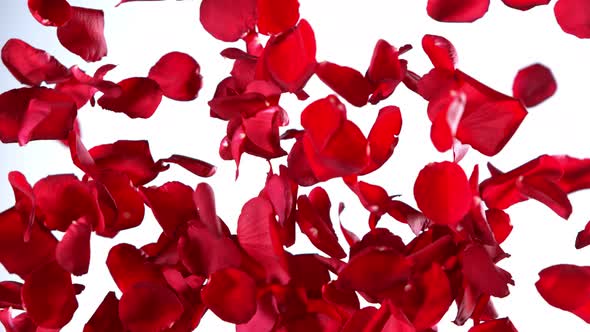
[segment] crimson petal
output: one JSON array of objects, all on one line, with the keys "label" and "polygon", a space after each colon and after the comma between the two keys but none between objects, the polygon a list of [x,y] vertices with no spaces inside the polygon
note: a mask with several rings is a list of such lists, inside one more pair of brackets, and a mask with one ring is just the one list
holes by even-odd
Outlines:
[{"label": "crimson petal", "polygon": [[268,35],[272,35],[281,33],[289,29],[295,25],[299,19],[299,0],[257,0],[258,8],[258,28],[260,33]]},{"label": "crimson petal", "polygon": [[2,49],[1,54],[2,61],[12,74],[20,83],[32,86],[37,86],[44,82],[51,84],[67,79],[70,75],[68,69],[52,56],[42,50],[33,47],[20,39],[9,39]]},{"label": "crimson petal", "polygon": [[57,32],[58,39],[63,46],[71,52],[78,55],[87,62],[93,62],[98,61],[107,55],[107,46],[104,34],[104,11],[79,7],[71,7],[72,16],[66,23],[58,27]]},{"label": "crimson petal", "polygon": [[427,54],[435,68],[440,68],[450,70],[454,70],[458,60],[457,52],[454,46],[450,41],[443,37],[435,35],[425,35],[422,39],[422,46],[426,54]]},{"label": "crimson petal", "polygon": [[145,195],[147,205],[152,209],[154,216],[166,234],[172,238],[176,237],[177,232],[179,232],[179,228],[192,220],[196,220],[198,217],[197,209],[193,200],[193,189],[179,182],[169,182],[159,187],[153,187],[143,188],[141,192]]},{"label": "crimson petal", "polygon": [[369,67],[365,75],[373,87],[372,95],[369,100],[372,104],[376,104],[380,101],[389,97],[404,78],[407,66],[399,60],[399,51],[385,40],[379,39],[375,46]]},{"label": "crimson petal", "polygon": [[301,20],[297,26],[281,35],[270,39],[265,50],[264,59],[267,70],[273,79],[280,87],[289,92],[296,92],[302,89],[306,83],[313,74],[316,66],[316,43],[314,33],[312,28],[306,20]]},{"label": "crimson petal", "polygon": [[585,228],[578,233],[576,238],[575,247],[577,249],[581,249],[589,245],[590,245],[590,221],[586,224]]},{"label": "crimson petal", "polygon": [[246,323],[253,317],[257,310],[256,291],[256,285],[254,280],[246,273],[238,269],[233,268],[229,268],[217,272],[211,275],[208,283],[201,291],[201,296],[203,301],[218,317],[227,322],[235,324],[241,324]]},{"label": "crimson petal", "polygon": [[162,99],[163,94],[157,82],[149,78],[137,77],[132,77],[119,82],[118,84],[122,90],[122,95],[115,97],[104,95],[98,100],[98,104],[103,108],[114,112],[126,114],[129,118],[150,118],[156,111]]},{"label": "crimson petal", "polygon": [[12,281],[2,281],[0,284],[0,308],[13,308],[23,310],[21,296],[22,284],[18,282]]},{"label": "crimson petal", "polygon": [[47,328],[54,329],[59,329],[66,325],[71,319],[78,306],[70,274],[64,270],[56,263],[52,262],[34,271],[25,279],[22,291],[22,300],[28,314],[37,325]]},{"label": "crimson petal", "polygon": [[539,274],[540,279],[534,284],[541,296],[551,305],[557,308],[573,313],[588,323],[590,323],[590,267],[564,264],[549,267],[543,270]]},{"label": "crimson petal", "polygon": [[118,310],[119,302],[114,292],[109,292],[84,327],[83,332],[101,332],[105,331],[114,332],[126,332],[119,318],[119,314]]},{"label": "crimson petal", "polygon": [[202,85],[202,77],[200,74],[200,65],[190,55],[180,52],[171,52],[161,57],[157,63],[151,68],[148,77],[158,83],[164,95],[169,98],[180,101],[186,101],[195,100]]},{"label": "crimson petal", "polygon": [[489,0],[429,0],[427,6],[427,11],[429,16],[434,19],[441,22],[472,22],[484,16],[488,9],[490,2]]},{"label": "crimson petal", "polygon": [[316,73],[319,78],[335,92],[354,106],[361,107],[367,104],[368,98],[371,93],[371,87],[367,79],[359,72],[353,68],[347,67],[325,61],[318,64],[316,68]]},{"label": "crimson petal", "polygon": [[73,275],[80,276],[85,274],[88,272],[90,261],[90,249],[91,227],[83,218],[79,221],[74,221],[68,228],[64,236],[57,246],[56,249],[56,260],[60,266]]},{"label": "crimson petal", "polygon": [[532,107],[541,103],[550,97],[556,92],[557,86],[555,79],[550,69],[541,64],[534,64],[532,65],[520,70],[515,77],[513,85],[513,96],[523,102],[526,107]]},{"label": "crimson petal", "polygon": [[516,184],[517,188],[525,195],[538,201],[544,204],[551,209],[562,218],[567,220],[571,214],[573,209],[570,201],[566,193],[562,191],[560,187],[555,183],[541,176],[527,176],[517,179]]},{"label": "crimson petal", "polygon": [[111,248],[107,257],[106,264],[114,281],[120,290],[124,293],[137,282],[146,281],[165,284],[166,282],[157,266],[146,259],[144,252],[129,244],[121,243]]},{"label": "crimson petal", "polygon": [[119,316],[125,328],[131,332],[159,332],[171,326],[174,322],[180,318],[184,310],[181,302],[172,290],[158,283],[144,282],[138,282],[125,291],[119,302]]},{"label": "crimson petal", "polygon": [[498,319],[486,322],[475,326],[471,328],[468,332],[518,332],[516,328],[508,318],[501,318],[503,319]]},{"label": "crimson petal", "polygon": [[28,0],[28,6],[31,13],[38,22],[46,26],[60,26],[69,21],[72,15],[72,8],[66,0]]},{"label": "crimson petal", "polygon": [[402,119],[400,109],[395,106],[387,106],[380,109],[377,117],[367,137],[369,146],[370,156],[370,164],[363,170],[363,174],[367,174],[381,167],[392,155],[398,143],[402,125]]},{"label": "crimson petal", "polygon": [[214,37],[222,41],[229,42],[233,42],[238,40],[246,34],[249,30],[253,29],[256,23],[257,11],[256,0],[203,0],[200,6],[200,21],[204,28],[208,32]]},{"label": "crimson petal", "polygon": [[216,171],[216,167],[213,165],[201,160],[181,155],[173,155],[170,157],[165,159],[161,159],[160,162],[169,163],[173,163],[178,165],[184,168],[194,174],[203,177],[210,177],[214,175]]},{"label": "crimson petal", "polygon": [[443,162],[439,163],[431,163],[421,170],[416,180],[414,187],[414,195],[418,206],[427,218],[435,222],[443,224],[453,225],[460,221],[467,213],[471,207],[472,199],[472,194],[467,177],[461,167],[454,163],[448,162]]},{"label": "crimson petal", "polygon": [[579,38],[590,38],[590,3],[584,0],[559,0],[555,5],[554,10],[555,16],[559,25],[564,32],[571,34]]},{"label": "crimson petal", "polygon": [[537,6],[545,5],[549,4],[550,0],[501,0],[505,3],[504,4],[512,8],[524,11],[531,9]]},{"label": "crimson petal", "polygon": [[463,253],[463,272],[466,279],[482,292],[497,297],[505,297],[509,295],[508,283],[513,284],[511,276],[508,272],[496,266],[485,249],[481,245],[470,244],[465,249]]}]

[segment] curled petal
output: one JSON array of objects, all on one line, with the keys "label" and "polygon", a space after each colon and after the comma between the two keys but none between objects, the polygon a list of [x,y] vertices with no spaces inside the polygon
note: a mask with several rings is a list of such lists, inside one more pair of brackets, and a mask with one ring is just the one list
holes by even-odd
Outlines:
[{"label": "curled petal", "polygon": [[113,97],[104,94],[97,102],[103,108],[114,112],[126,114],[129,118],[149,118],[155,113],[162,99],[163,94],[157,82],[149,78],[135,77],[123,80],[117,84],[122,90],[121,96]]},{"label": "curled petal", "polygon": [[367,79],[359,72],[349,67],[340,66],[326,61],[318,64],[316,68],[316,73],[320,79],[334,91],[354,106],[361,107],[367,103],[369,95],[371,94],[371,87]]},{"label": "curled petal", "polygon": [[210,177],[214,175],[217,168],[213,165],[201,160],[181,155],[172,155],[171,157],[164,159],[159,160],[162,162],[169,163],[173,163],[178,165],[184,168],[194,174],[203,177]]},{"label": "curled petal", "polygon": [[389,97],[404,78],[406,71],[406,66],[399,59],[400,52],[385,40],[379,39],[375,46],[369,67],[365,75],[373,87],[372,95],[369,100],[372,104],[376,104],[380,101]]},{"label": "curled petal", "polygon": [[457,52],[454,46],[450,41],[443,37],[435,35],[425,35],[422,40],[422,46],[425,52],[429,57],[435,68],[440,68],[450,70],[454,70],[458,60]]},{"label": "curled petal", "polygon": [[139,282],[146,281],[153,283],[160,283],[165,284],[165,281],[160,271],[156,265],[148,261],[142,251],[129,244],[122,243],[115,246],[110,250],[106,261],[106,264],[114,281],[120,290],[124,293],[128,290],[135,284]]},{"label": "curled petal", "polygon": [[72,8],[66,0],[28,0],[28,6],[31,13],[38,22],[46,26],[60,26],[69,21],[72,15]]},{"label": "curled petal", "polygon": [[193,189],[179,182],[168,182],[161,186],[157,187],[142,188],[142,192],[145,197],[147,205],[152,209],[154,216],[166,234],[172,238],[175,238],[181,227],[190,221],[198,219],[198,214],[197,209],[193,200]]},{"label": "curled petal", "polygon": [[163,56],[150,70],[148,77],[158,83],[164,95],[169,98],[180,101],[186,101],[195,100],[202,85],[202,78],[200,74],[200,65],[190,55],[179,52],[172,52]]},{"label": "curled petal", "polygon": [[78,7],[71,7],[72,15],[70,19],[64,24],[58,27],[57,32],[58,39],[63,46],[71,52],[78,55],[87,62],[93,62],[98,61],[107,55],[107,46],[104,34],[104,11]]}]

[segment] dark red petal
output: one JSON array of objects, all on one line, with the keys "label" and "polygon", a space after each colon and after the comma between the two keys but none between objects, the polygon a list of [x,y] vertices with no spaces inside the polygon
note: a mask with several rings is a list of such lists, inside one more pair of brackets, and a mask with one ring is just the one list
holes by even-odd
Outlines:
[{"label": "dark red petal", "polygon": [[243,207],[238,220],[237,237],[242,248],[247,253],[265,268],[269,279],[275,278],[282,282],[288,281],[287,267],[287,263],[284,250],[278,233],[277,226],[272,205],[264,198],[257,197],[248,201]]},{"label": "dark red petal", "polygon": [[157,63],[150,69],[148,77],[158,83],[164,95],[169,98],[180,101],[186,101],[195,100],[202,85],[202,78],[200,74],[200,67],[196,60],[186,53],[176,52],[172,52],[161,57]]},{"label": "dark red petal", "polygon": [[281,228],[280,229],[281,237],[284,245],[288,247],[292,245],[295,241],[295,220],[293,211],[295,210],[296,198],[298,186],[287,176],[285,174],[285,169],[283,165],[281,168],[281,175],[272,174],[268,177],[264,188],[260,195],[266,198],[271,203],[278,218],[278,222]]},{"label": "dark red petal", "polygon": [[63,269],[76,276],[80,276],[85,274],[88,272],[90,261],[90,248],[91,226],[83,218],[79,221],[74,221],[68,228],[62,239],[58,244],[56,248],[56,260]]},{"label": "dark red petal", "polygon": [[523,102],[526,107],[532,107],[541,103],[556,93],[557,85],[555,79],[550,69],[541,64],[534,64],[520,70],[515,77],[513,85],[513,96]]},{"label": "dark red petal", "polygon": [[73,222],[80,219],[84,219],[92,227],[98,227],[104,222],[103,217],[98,204],[98,199],[95,189],[88,184],[80,181],[73,174],[65,174],[61,175],[53,175],[42,179],[35,184],[33,188],[36,200],[36,205],[37,217],[43,219],[45,226],[52,230],[56,229],[65,232]]},{"label": "dark red petal", "polygon": [[229,268],[217,272],[211,275],[208,283],[201,291],[201,296],[204,303],[207,306],[220,318],[225,321],[235,324],[240,324],[247,323],[254,315],[257,309],[256,286],[255,282],[249,275],[242,271],[234,268]]},{"label": "dark red petal", "polygon": [[340,272],[338,276],[338,283],[341,287],[367,293],[378,293],[386,290],[398,282],[406,280],[410,274],[410,264],[404,257],[394,250],[385,249],[383,250],[370,248],[365,250],[351,258],[349,262]]},{"label": "dark red petal", "polygon": [[368,98],[371,93],[371,87],[368,80],[359,72],[353,68],[347,67],[325,61],[318,64],[316,68],[316,73],[319,78],[335,92],[354,106],[361,107],[367,104]]},{"label": "dark red petal", "polygon": [[12,308],[16,309],[23,310],[22,304],[21,295],[22,284],[18,282],[12,281],[2,281],[0,284],[0,308]]},{"label": "dark red petal", "polygon": [[47,26],[60,26],[69,21],[72,15],[72,9],[66,0],[28,0],[28,6],[31,13],[36,20],[40,23]]},{"label": "dark red petal", "polygon": [[468,245],[463,254],[463,274],[468,281],[483,293],[498,297],[505,297],[509,295],[508,283],[514,284],[509,273],[496,266],[487,252],[481,245]]},{"label": "dark red petal", "polygon": [[560,0],[555,4],[554,11],[558,23],[564,32],[571,34],[579,38],[590,38],[590,3],[584,0]]},{"label": "dark red petal", "polygon": [[501,318],[503,319],[498,319],[486,322],[475,326],[470,329],[469,328],[469,332],[519,332],[508,318]]},{"label": "dark red petal", "polygon": [[107,257],[106,264],[114,281],[120,290],[124,293],[134,285],[139,282],[146,281],[153,283],[160,283],[165,284],[165,281],[160,271],[156,265],[148,261],[142,251],[129,244],[122,243],[111,248]]},{"label": "dark red petal", "polygon": [[183,306],[181,302],[172,290],[158,283],[144,282],[138,282],[125,291],[122,296],[119,303],[119,315],[124,327],[131,332],[152,332],[161,331],[171,326],[182,314],[183,310]]},{"label": "dark red petal", "polygon": [[273,158],[285,155],[287,153],[280,147],[279,127],[288,123],[288,119],[284,110],[279,107],[273,106],[259,111],[253,116],[243,119],[243,128],[247,139],[246,144],[246,151],[252,154],[268,158]]},{"label": "dark red petal", "polygon": [[233,42],[238,40],[242,37],[249,31],[253,29],[256,23],[257,13],[256,14],[257,6],[256,0],[203,0],[200,6],[200,21],[204,28],[208,32],[214,37],[222,41],[229,42]]},{"label": "dark red petal", "polygon": [[400,134],[402,125],[402,119],[400,109],[394,105],[381,108],[368,136],[368,141],[370,149],[370,156],[371,164],[362,172],[365,174],[371,172],[384,164],[392,155],[399,140],[398,135]]},{"label": "dark red petal", "polygon": [[538,6],[545,5],[549,4],[550,0],[501,0],[505,3],[504,4],[512,8],[521,10],[525,11],[535,7]]},{"label": "dark red petal", "polygon": [[9,39],[2,49],[1,54],[2,61],[14,77],[22,84],[33,86],[37,86],[44,82],[51,84],[67,79],[70,75],[68,69],[52,56],[42,50],[33,47],[20,39]]},{"label": "dark red petal", "polygon": [[589,245],[590,245],[590,220],[586,225],[584,229],[578,233],[576,238],[575,247],[577,249],[581,249]]},{"label": "dark red petal", "polygon": [[104,34],[104,11],[79,7],[71,7],[72,14],[71,19],[67,21],[64,25],[59,26],[57,30],[57,35],[60,42],[63,46],[71,52],[78,55],[87,62],[93,62],[98,61],[107,55],[107,46]]},{"label": "dark red petal", "polygon": [[0,213],[0,262],[5,269],[10,273],[14,273],[24,278],[35,269],[53,260],[54,258],[57,241],[51,233],[40,227],[36,223],[31,226],[30,231],[29,241],[24,242],[25,233],[29,228],[29,220],[23,218],[14,208]]},{"label": "dark red petal", "polygon": [[513,228],[512,224],[511,224],[509,215],[504,211],[499,209],[491,208],[485,212],[487,220],[494,235],[496,242],[500,244],[505,241],[505,240],[511,232]]},{"label": "dark red petal", "polygon": [[12,310],[8,309],[0,309],[0,322],[4,327],[6,332],[58,332],[60,329],[47,329],[42,327],[38,327],[25,312],[15,317],[12,316]]},{"label": "dark red petal", "polygon": [[122,94],[117,97],[112,97],[105,95],[98,99],[98,104],[103,108],[114,112],[126,114],[129,118],[149,118],[155,113],[162,99],[162,91],[157,82],[149,78],[137,77],[133,77],[124,80],[118,83],[122,90]]},{"label": "dark red petal", "polygon": [[316,66],[316,43],[314,33],[312,28],[306,20],[301,20],[297,26],[291,30],[280,36],[271,38],[268,43],[265,52],[264,59],[267,70],[273,79],[280,87],[289,92],[296,92],[302,89],[313,74]]},{"label": "dark red petal", "polygon": [[25,280],[22,290],[22,300],[28,314],[37,325],[47,328],[58,329],[66,325],[71,319],[78,306],[70,274],[64,270],[56,263],[50,263],[32,272]]},{"label": "dark red petal", "polygon": [[[304,195],[300,196],[297,201],[298,213],[298,217],[297,222],[302,232],[308,237],[315,247],[322,251],[331,257],[340,259],[346,257],[346,254],[338,242],[338,239],[333,228],[332,223],[329,217],[330,203],[328,198],[327,205],[322,206],[316,205],[311,199],[311,193],[309,198]],[[327,197],[324,190],[320,187],[316,187],[312,192],[321,195],[320,191]]]},{"label": "dark red petal", "polygon": [[155,178],[159,172],[163,170],[162,167],[158,167],[154,161],[150,151],[149,144],[147,141],[131,141],[121,140],[114,143],[101,145],[95,147],[89,150],[89,152],[97,167],[103,170],[112,170],[118,172],[125,173],[135,186],[146,184]]},{"label": "dark red petal", "polygon": [[418,292],[422,292],[422,297],[421,304],[417,309],[412,321],[417,331],[421,331],[436,325],[443,317],[450,307],[453,301],[453,297],[450,283],[448,278],[442,267],[435,263],[431,267],[420,276],[420,283]]},{"label": "dark red petal", "polygon": [[468,212],[472,203],[472,195],[468,180],[464,172],[461,167],[454,163],[448,162],[443,162],[439,163],[431,163],[421,170],[416,180],[414,187],[414,194],[418,207],[424,214],[428,218],[437,223],[453,225],[460,221]]},{"label": "dark red petal", "polygon": [[119,313],[118,309],[119,305],[119,301],[114,292],[109,292],[84,327],[83,332],[102,332],[106,331],[113,332],[125,332],[124,328],[119,318]]},{"label": "dark red petal", "polygon": [[518,179],[516,182],[516,186],[521,193],[542,203],[553,210],[557,214],[561,217],[567,220],[571,214],[573,209],[570,201],[566,193],[562,191],[558,185],[542,176],[526,176]]},{"label": "dark red petal", "polygon": [[427,6],[427,11],[429,16],[434,19],[441,22],[472,22],[484,16],[488,9],[490,2],[489,0],[429,0]]},{"label": "dark red petal", "polygon": [[166,234],[172,238],[175,238],[179,228],[190,221],[198,219],[198,213],[193,198],[193,189],[179,182],[169,182],[159,187],[153,187],[143,188],[142,192],[145,196],[147,205],[152,209],[154,216]]},{"label": "dark red petal", "polygon": [[435,68],[439,68],[446,69],[451,71],[454,70],[458,60],[457,52],[454,46],[450,41],[443,37],[435,35],[425,35],[422,40],[422,46],[426,54],[427,54]]},{"label": "dark red petal", "polygon": [[293,27],[299,19],[299,0],[258,0],[258,28],[260,33],[268,35],[272,35],[281,33]]},{"label": "dark red petal", "polygon": [[374,307],[369,306],[361,309],[354,313],[350,318],[345,324],[340,332],[352,332],[365,331],[364,329],[369,323],[378,310]]},{"label": "dark red petal", "polygon": [[23,88],[8,91],[0,95],[0,141],[7,143],[13,143],[17,142],[22,145],[34,140],[49,140],[66,139],[69,133],[73,129],[75,119],[77,115],[77,108],[75,102],[66,94],[48,88]]},{"label": "dark red petal", "polygon": [[173,163],[178,165],[184,168],[194,174],[203,177],[210,177],[214,175],[217,168],[213,165],[201,160],[181,155],[173,155],[170,157],[165,159],[161,159],[160,162],[169,163]]},{"label": "dark red petal", "polygon": [[258,299],[256,312],[250,321],[245,324],[236,325],[236,332],[251,332],[272,331],[277,322],[278,316],[275,300],[270,292],[259,297]]},{"label": "dark red petal", "polygon": [[14,193],[15,201],[15,208],[21,215],[22,220],[28,224],[24,237],[24,241],[29,241],[31,230],[35,221],[35,209],[36,207],[33,189],[23,174],[17,171],[13,171],[8,174],[8,179]]},{"label": "dark red petal", "polygon": [[241,257],[242,255],[237,245],[228,237],[214,233],[208,228],[204,226],[196,224],[191,224],[188,228],[185,236],[180,237],[178,244],[178,254],[181,261],[188,271],[196,275],[206,277],[213,273],[225,268],[238,267],[242,261]]},{"label": "dark red petal", "polygon": [[374,49],[369,67],[366,73],[366,78],[370,81],[373,86],[374,90],[370,99],[371,104],[375,104],[391,95],[397,86],[404,78],[406,70],[406,66],[402,65],[398,57],[400,55],[397,49],[384,40],[381,39],[377,41]]},{"label": "dark red petal", "polygon": [[469,144],[475,149],[488,156],[492,156],[498,153],[505,146],[516,131],[528,113],[519,100],[511,98],[493,90],[458,70],[454,73],[462,82],[461,91],[465,93],[467,102],[461,121],[457,130],[457,137],[463,144]]},{"label": "dark red petal", "polygon": [[590,267],[563,264],[552,266],[543,270],[539,274],[540,279],[535,285],[541,296],[551,305],[560,309],[571,312],[584,320],[585,322],[590,323]]},{"label": "dark red petal", "polygon": [[308,297],[313,298],[320,298],[322,295],[322,287],[330,281],[329,271],[325,264],[324,264],[318,260],[316,255],[310,254],[302,254],[300,255],[288,255],[289,269],[292,279],[292,284],[295,286],[304,288]]}]

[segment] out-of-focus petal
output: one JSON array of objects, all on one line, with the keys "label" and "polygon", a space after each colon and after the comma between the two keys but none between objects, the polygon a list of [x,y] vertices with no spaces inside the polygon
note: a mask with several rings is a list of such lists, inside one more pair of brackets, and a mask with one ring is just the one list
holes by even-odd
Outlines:
[{"label": "out-of-focus petal", "polygon": [[475,326],[471,328],[468,332],[519,332],[508,318],[502,318],[494,320],[485,322],[481,324]]},{"label": "out-of-focus petal", "polygon": [[526,107],[532,107],[541,103],[553,95],[557,89],[557,85],[554,77],[550,69],[541,64],[534,64],[520,70],[515,77],[513,85],[513,96],[523,102]]}]

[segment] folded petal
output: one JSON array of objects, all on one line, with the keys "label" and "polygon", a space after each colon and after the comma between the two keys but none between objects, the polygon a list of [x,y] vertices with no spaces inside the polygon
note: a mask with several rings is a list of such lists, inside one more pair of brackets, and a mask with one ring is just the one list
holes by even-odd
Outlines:
[{"label": "folded petal", "polygon": [[193,100],[197,97],[198,93],[202,86],[202,77],[200,74],[200,65],[190,55],[180,52],[172,52],[162,56],[159,60],[150,70],[148,77],[158,83],[164,95],[169,98],[180,101],[188,101]]},{"label": "folded petal", "polygon": [[98,99],[98,104],[104,109],[119,113],[123,113],[132,118],[150,118],[156,111],[162,99],[163,94],[157,82],[149,78],[137,77],[132,77],[117,83],[122,90],[121,96],[113,97],[105,95]]},{"label": "folded petal", "polygon": [[368,80],[359,72],[353,68],[347,67],[325,61],[318,64],[316,68],[316,73],[319,78],[335,92],[354,106],[361,107],[367,104],[368,98],[371,93],[371,87]]},{"label": "folded petal", "polygon": [[241,324],[246,323],[253,317],[257,309],[256,282],[247,274],[239,269],[229,268],[216,272],[211,275],[208,283],[201,291],[201,296],[203,301],[218,317],[227,322],[235,324]]},{"label": "folded petal", "polygon": [[107,46],[104,34],[104,11],[79,7],[71,7],[71,18],[64,24],[58,27],[57,34],[59,41],[63,46],[71,52],[79,56],[87,62],[93,62],[98,61],[107,55]]},{"label": "folded petal", "polygon": [[444,37],[435,35],[425,35],[422,40],[422,47],[430,59],[434,67],[453,71],[458,61],[457,51],[452,43]]},{"label": "folded petal", "polygon": [[398,143],[402,125],[402,119],[400,109],[395,106],[387,106],[380,109],[377,117],[371,129],[367,138],[368,139],[370,154],[370,163],[368,167],[362,171],[366,174],[382,166],[392,155]]},{"label": "folded petal", "polygon": [[570,201],[565,192],[555,183],[541,176],[527,176],[517,179],[516,184],[517,188],[525,195],[538,201],[544,204],[551,209],[562,218],[567,220],[571,214],[573,209]]},{"label": "folded petal", "polygon": [[184,168],[190,172],[196,175],[203,177],[210,177],[214,175],[217,168],[213,165],[201,160],[181,155],[173,155],[170,157],[165,159],[161,159],[160,162],[167,163],[173,163],[178,165]]},{"label": "folded petal", "polygon": [[253,29],[256,23],[257,13],[257,4],[256,0],[203,0],[200,6],[200,21],[204,28],[208,32],[214,37],[222,41],[229,42],[233,42],[238,40],[245,35],[249,31]]},{"label": "folded petal", "polygon": [[556,92],[557,86],[555,79],[550,69],[541,64],[534,64],[520,70],[515,77],[513,85],[513,96],[523,102],[526,107],[532,107],[541,103],[552,96]]},{"label": "folded petal", "polygon": [[399,58],[399,51],[385,40],[380,39],[376,43],[368,70],[365,75],[373,87],[372,95],[369,100],[372,104],[376,104],[380,101],[389,97],[404,78],[407,66],[403,65]]}]

